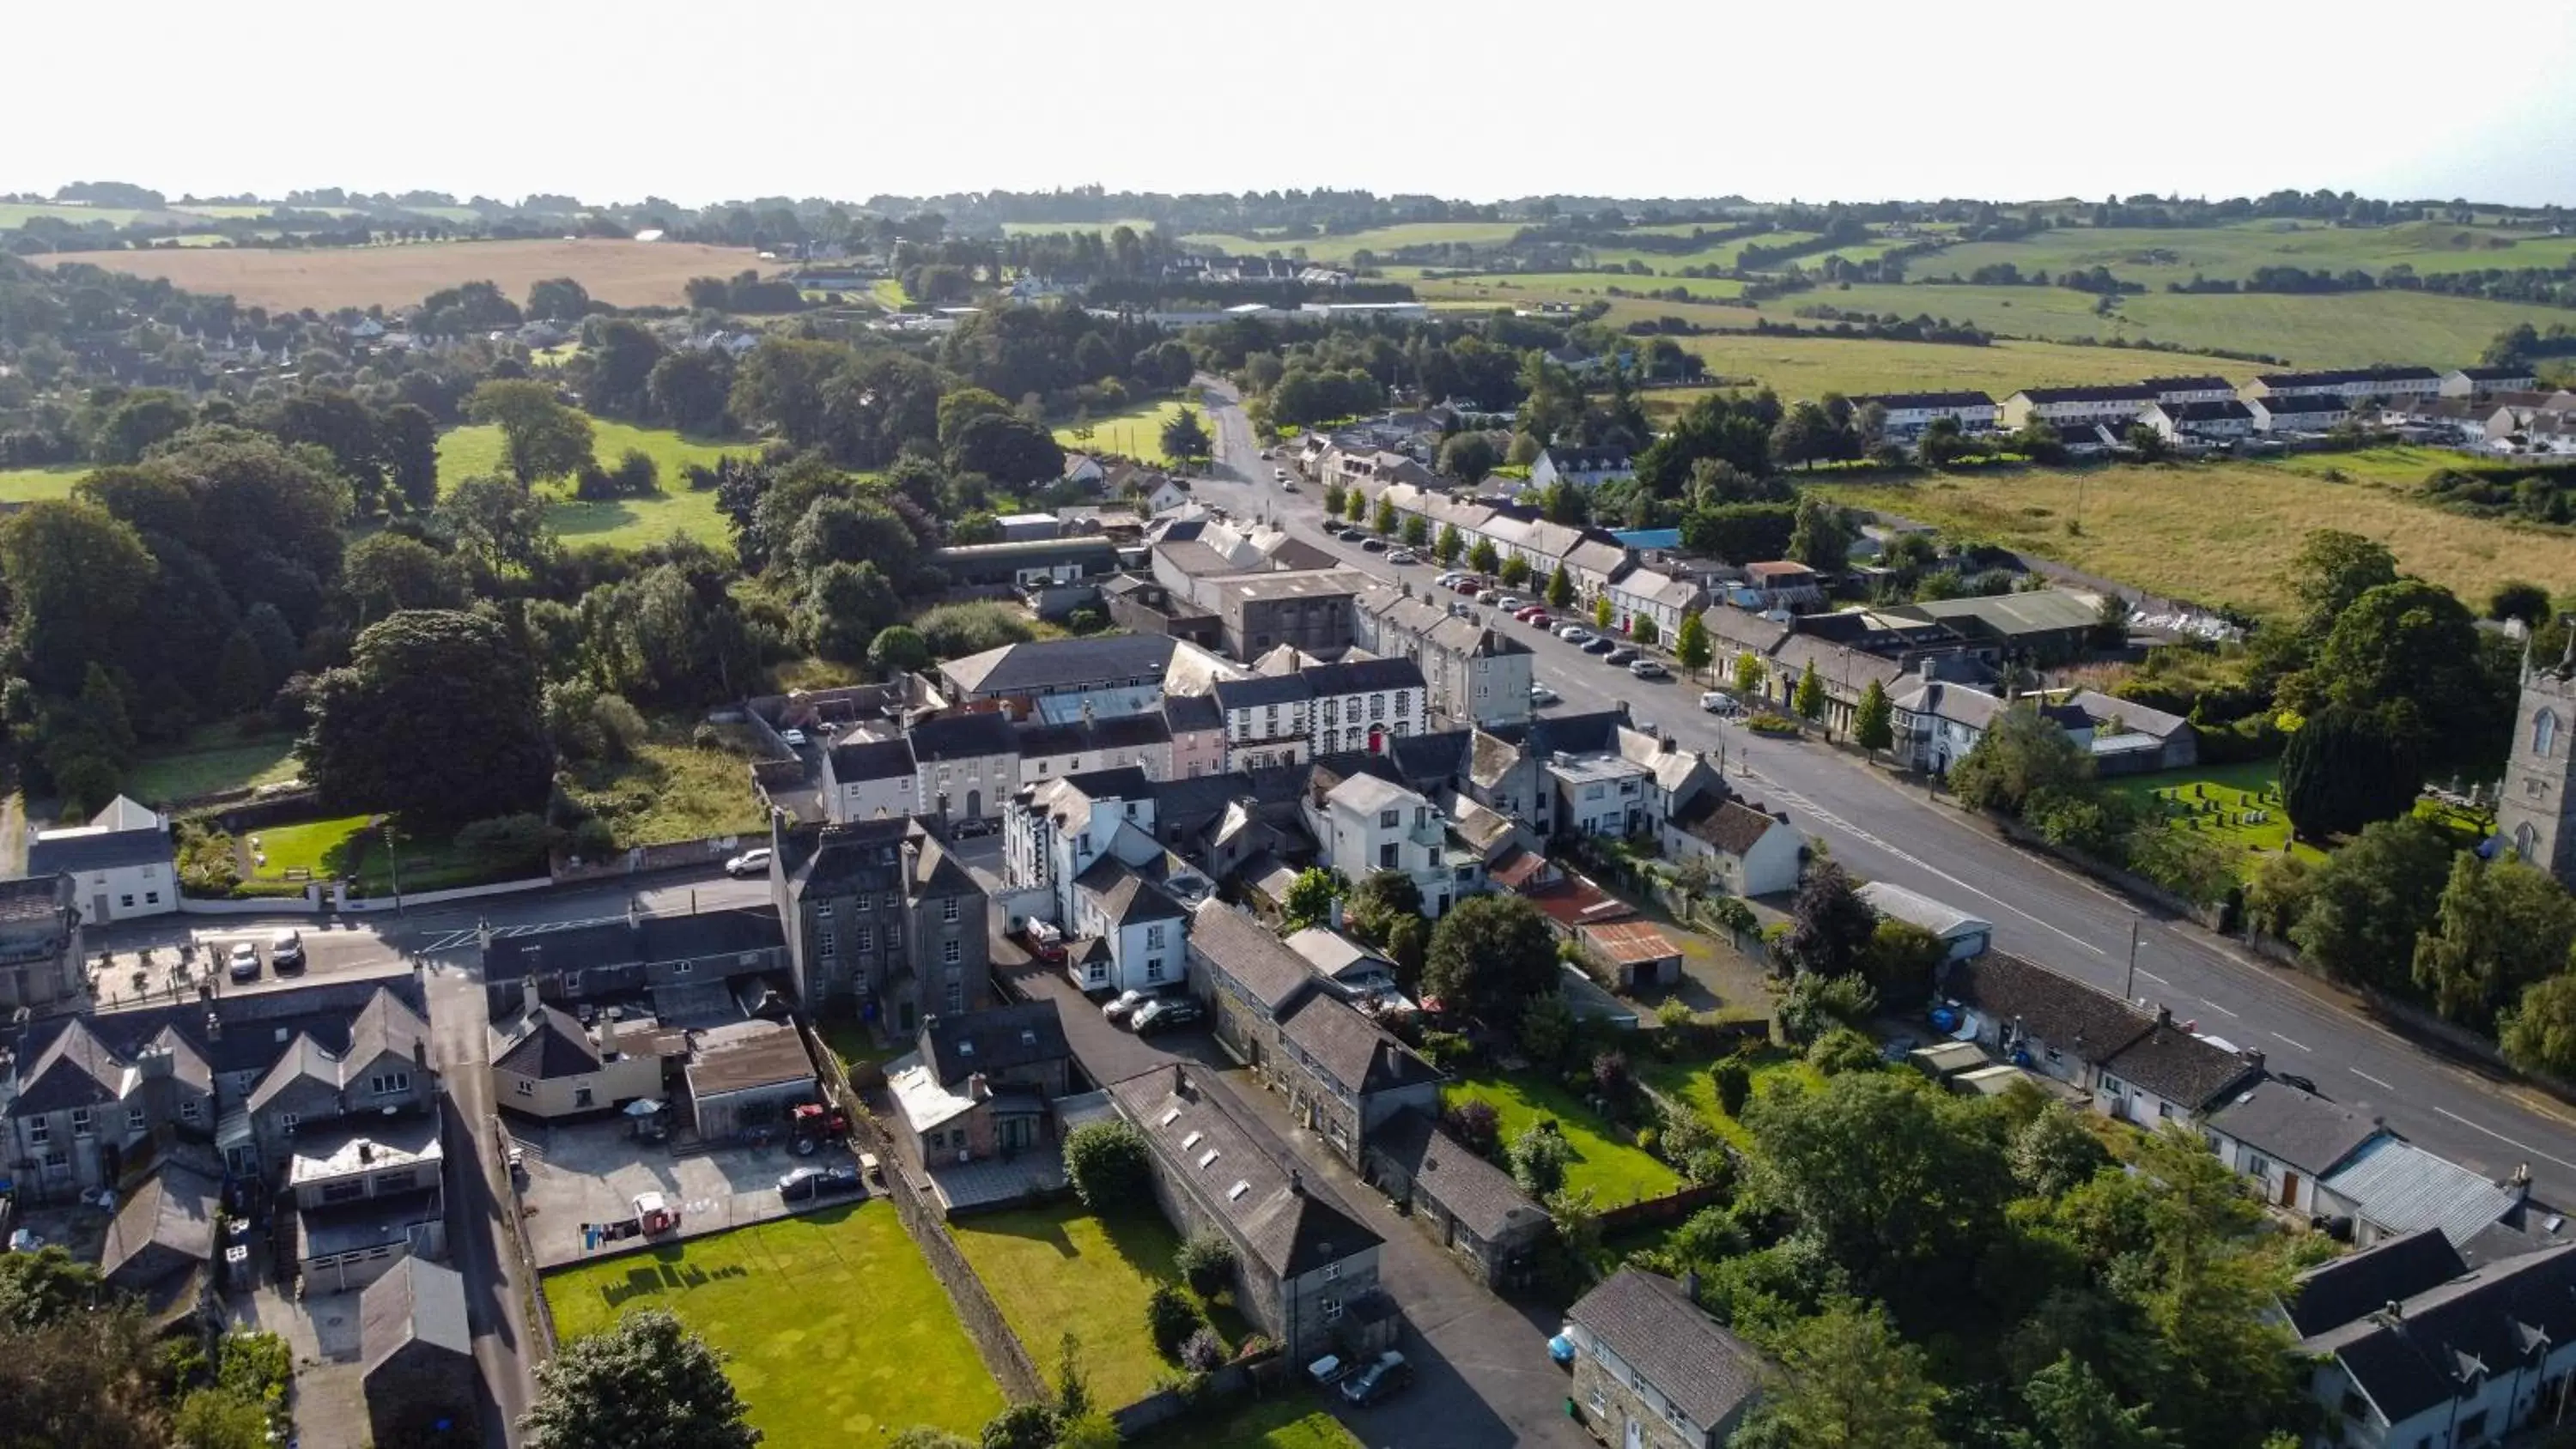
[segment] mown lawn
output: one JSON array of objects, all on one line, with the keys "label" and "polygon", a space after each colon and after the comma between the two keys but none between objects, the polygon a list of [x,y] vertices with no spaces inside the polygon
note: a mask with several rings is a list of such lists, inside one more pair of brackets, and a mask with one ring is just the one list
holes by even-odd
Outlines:
[{"label": "mown lawn", "polygon": [[887,1202],[872,1202],[764,1223],[629,1256],[560,1270],[543,1281],[559,1329],[567,1338],[605,1330],[627,1309],[666,1307],[728,1356],[727,1374],[749,1406],[751,1420],[774,1445],[874,1444],[921,1423],[971,1436],[1005,1404],[943,1290]]},{"label": "mown lawn", "polygon": [[179,744],[144,753],[127,779],[124,793],[157,807],[229,791],[287,782],[297,777],[300,767],[292,752],[295,735],[282,731],[244,738],[230,723],[201,727]]},{"label": "mown lawn", "polygon": [[[1107,1215],[1095,1215],[1074,1201],[1049,1206],[968,1217],[950,1224],[950,1233],[1035,1362],[1052,1368],[1063,1332],[1070,1330],[1080,1338],[1082,1363],[1096,1402],[1113,1407],[1143,1397],[1173,1364],[1163,1358],[1152,1341],[1145,1320],[1145,1305],[1157,1284],[1181,1282],[1173,1261],[1181,1241],[1150,1203]],[[1227,1308],[1215,1315],[1217,1332],[1231,1342],[1240,1338],[1244,1326]]]},{"label": "mown lawn", "polygon": [[1122,411],[1091,419],[1093,435],[1087,445],[1077,440],[1070,422],[1054,428],[1054,438],[1068,452],[1088,452],[1098,456],[1114,455],[1133,458],[1150,465],[1169,466],[1170,460],[1161,447],[1162,427],[1185,405],[1200,413],[1202,425],[1213,431],[1204,413],[1188,399],[1179,396],[1145,401]]},{"label": "mown lawn", "polygon": [[[1740,1120],[1722,1110],[1711,1071],[1716,1059],[1697,1058],[1686,1060],[1641,1062],[1636,1069],[1641,1079],[1667,1098],[1686,1104],[1738,1149],[1750,1149],[1751,1134]],[[1786,1085],[1820,1085],[1822,1079],[1794,1053],[1766,1047],[1750,1056],[1751,1090],[1747,1105]]]},{"label": "mown lawn", "polygon": [[67,497],[76,483],[92,469],[89,464],[64,464],[49,466],[0,470],[0,502],[23,503]]},{"label": "mown lawn", "polygon": [[[704,443],[668,429],[646,429],[594,417],[595,456],[603,466],[612,466],[630,448],[645,452],[658,466],[661,493],[654,498],[595,502],[573,499],[568,481],[543,486],[552,500],[547,516],[566,545],[601,544],[629,551],[662,542],[677,532],[721,548],[730,541],[729,525],[717,510],[714,490],[691,490],[684,475],[687,465],[710,466],[723,455],[757,453],[754,443]],[[439,476],[442,490],[467,476],[504,471],[504,449],[497,425],[473,425],[450,430],[439,439]]]},{"label": "mown lawn", "polygon": [[[2294,607],[2283,575],[2286,564],[2310,531],[2332,528],[2376,538],[2394,550],[2400,569],[2448,587],[2466,600],[2481,601],[2508,578],[2551,581],[2576,577],[2576,537],[2441,511],[2418,501],[2413,483],[2372,482],[2364,453],[2302,460],[2297,467],[2236,460],[2150,467],[2121,465],[2077,470],[2038,469],[1931,479],[1908,484],[1827,485],[1827,495],[1840,503],[1882,510],[1937,527],[1950,535],[2025,550],[2167,596],[2279,617]],[[2329,483],[2308,470],[2336,466],[2339,458],[2352,482]]]},{"label": "mown lawn", "polygon": [[241,845],[254,855],[250,882],[276,887],[354,876],[357,891],[367,896],[392,895],[397,880],[406,894],[536,876],[546,869],[543,859],[519,859],[460,849],[448,833],[415,834],[398,823],[393,826],[393,848],[389,854],[379,817],[362,814],[269,827],[247,833]]},{"label": "mown lawn", "polygon": [[1443,1092],[1444,1107],[1467,1099],[1491,1103],[1500,1117],[1500,1136],[1506,1145],[1542,1118],[1553,1118],[1572,1151],[1565,1186],[1570,1190],[1593,1189],[1599,1206],[1610,1207],[1667,1194],[1679,1187],[1682,1178],[1671,1167],[1627,1140],[1627,1133],[1602,1119],[1572,1094],[1529,1073],[1503,1077],[1489,1071],[1457,1080]]},{"label": "mown lawn", "polygon": [[1148,1436],[1144,1442],[1156,1445],[1188,1445],[1195,1449],[1362,1449],[1362,1443],[1325,1409],[1317,1407],[1308,1395],[1294,1392],[1246,1407],[1213,1424],[1185,1422],[1175,1428]]}]

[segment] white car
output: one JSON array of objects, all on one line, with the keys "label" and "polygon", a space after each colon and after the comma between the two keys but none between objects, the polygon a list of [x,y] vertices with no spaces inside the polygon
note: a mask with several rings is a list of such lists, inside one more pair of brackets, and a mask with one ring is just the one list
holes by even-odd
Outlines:
[{"label": "white car", "polygon": [[1705,712],[1721,715],[1737,713],[1741,707],[1730,693],[1718,690],[1704,691],[1699,698],[1699,706]]},{"label": "white car", "polygon": [[1557,637],[1566,642],[1579,645],[1591,642],[1595,636],[1587,629],[1579,625],[1568,624],[1556,630]]},{"label": "white car", "polygon": [[1113,1022],[1127,1019],[1155,997],[1150,993],[1132,988],[1122,992],[1103,1006],[1102,1011],[1105,1018]]},{"label": "white car", "polygon": [[1545,706],[1554,704],[1560,701],[1560,696],[1546,685],[1533,684],[1529,691],[1529,701],[1534,706]]},{"label": "white car", "polygon": [[771,848],[761,847],[744,852],[726,861],[724,868],[728,875],[737,878],[767,874],[773,854]]},{"label": "white car", "polygon": [[1412,565],[1419,561],[1418,557],[1411,549],[1399,548],[1390,552],[1387,556],[1388,562],[1398,565]]},{"label": "white car", "polygon": [[1507,594],[1492,602],[1492,607],[1504,613],[1513,613],[1529,606],[1529,601],[1515,595]]},{"label": "white car", "polygon": [[1284,483],[1288,481],[1289,475],[1285,468],[1274,468],[1274,483]]},{"label": "white car", "polygon": [[237,942],[229,948],[227,963],[229,976],[236,982],[245,982],[258,979],[261,972],[261,960],[256,946],[248,942]]},{"label": "white car", "polygon": [[1438,575],[1433,582],[1444,588],[1453,588],[1467,576],[1463,572],[1452,570]]},{"label": "white car", "polygon": [[800,749],[808,745],[808,737],[801,729],[792,728],[781,731],[780,740],[791,749]]}]

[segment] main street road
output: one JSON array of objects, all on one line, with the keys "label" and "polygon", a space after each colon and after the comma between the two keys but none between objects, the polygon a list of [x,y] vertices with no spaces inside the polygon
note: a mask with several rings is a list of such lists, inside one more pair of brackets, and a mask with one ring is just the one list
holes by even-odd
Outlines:
[{"label": "main street road", "polygon": [[[2043,858],[2016,849],[1884,774],[1825,746],[1759,740],[1696,709],[1696,684],[1640,681],[1544,633],[1498,619],[1537,653],[1537,677],[1564,696],[1563,711],[1628,707],[1690,748],[1723,754],[1727,774],[1740,794],[1791,814],[1793,822],[1861,876],[1907,887],[1994,921],[1996,945],[2108,990],[2167,1006],[2208,1035],[2264,1052],[2272,1068],[2309,1077],[2327,1096],[2376,1116],[2412,1141],[2497,1179],[2527,1164],[2538,1196],[2552,1203],[2576,1202],[2576,1113],[2534,1091],[2464,1069],[2377,1026],[2324,987],[2252,961],[2196,926],[2166,920]],[[1322,534],[1320,489],[1280,493],[1231,388],[1202,383],[1219,447],[1216,477],[1199,486],[1205,498],[1241,514],[1266,515],[1376,577],[1438,594],[1430,565],[1403,568]],[[2132,932],[2137,943],[2134,982],[2129,978]]]}]

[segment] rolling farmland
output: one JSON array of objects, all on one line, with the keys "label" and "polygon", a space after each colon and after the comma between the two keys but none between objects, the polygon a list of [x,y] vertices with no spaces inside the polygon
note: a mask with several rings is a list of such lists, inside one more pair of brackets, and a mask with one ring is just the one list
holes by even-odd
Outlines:
[{"label": "rolling farmland", "polygon": [[230,295],[243,303],[293,309],[414,305],[431,292],[468,282],[487,280],[518,301],[536,280],[571,276],[597,298],[621,306],[680,305],[688,279],[708,275],[730,276],[748,268],[776,272],[748,250],[691,244],[588,239],[433,243],[329,249],[170,248],[53,254],[32,259],[43,265],[81,263],[166,280],[189,291]]}]

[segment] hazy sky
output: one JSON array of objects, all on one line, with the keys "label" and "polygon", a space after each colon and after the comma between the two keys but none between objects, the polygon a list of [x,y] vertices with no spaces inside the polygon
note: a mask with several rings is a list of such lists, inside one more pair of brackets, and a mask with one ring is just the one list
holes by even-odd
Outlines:
[{"label": "hazy sky", "polygon": [[1338,186],[1486,199],[1541,193],[1827,199],[2085,196],[2146,191],[2218,196],[2323,186],[2385,196],[2576,202],[2576,0],[2112,5],[2096,0],[1735,4],[1735,0],[1298,0],[1284,5],[1174,0],[676,3],[672,0],[132,0],[124,5],[0,5],[10,121],[0,145],[0,192],[110,178],[199,195],[318,187],[702,202],[771,194],[838,197],[1085,185],[1172,191]]}]

